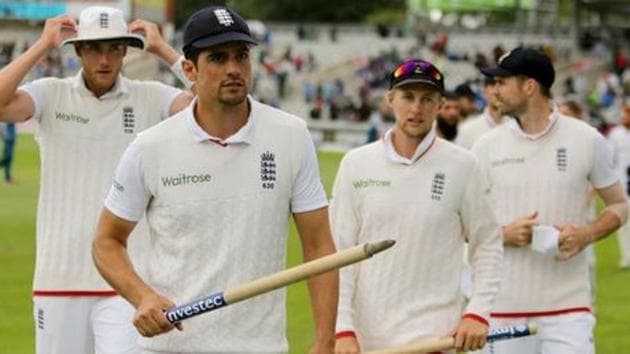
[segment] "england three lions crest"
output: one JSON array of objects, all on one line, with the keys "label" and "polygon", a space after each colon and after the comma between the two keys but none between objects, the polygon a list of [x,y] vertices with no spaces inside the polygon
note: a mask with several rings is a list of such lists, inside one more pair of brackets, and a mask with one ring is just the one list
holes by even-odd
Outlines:
[{"label": "england three lions crest", "polygon": [[436,173],[434,176],[431,187],[431,199],[436,201],[440,201],[442,198],[444,194],[445,184],[446,177],[444,173]]},{"label": "england three lions crest", "polygon": [[561,147],[557,149],[556,154],[556,163],[558,171],[559,171],[563,172],[567,170],[568,162],[567,149],[563,147]]},{"label": "england three lions crest", "polygon": [[127,106],[126,105],[123,109],[122,120],[124,133],[130,134],[134,133],[136,120],[135,122],[135,115],[133,109],[133,107]]},{"label": "england three lions crest", "polygon": [[266,151],[260,155],[260,167],[262,187],[265,189],[274,189],[276,180],[276,171],[275,154],[269,151]]}]

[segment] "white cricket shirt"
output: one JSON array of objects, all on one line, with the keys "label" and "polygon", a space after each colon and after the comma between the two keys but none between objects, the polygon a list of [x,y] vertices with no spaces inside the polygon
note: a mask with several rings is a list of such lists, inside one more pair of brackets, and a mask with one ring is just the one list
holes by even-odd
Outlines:
[{"label": "white cricket shirt", "polygon": [[[63,79],[49,78],[36,80],[19,88],[31,96],[35,104],[35,117],[39,123],[36,138],[40,148],[41,176],[37,223],[37,254],[33,289],[35,295],[110,295],[115,293],[103,279],[92,262],[91,247],[97,220],[101,209],[103,200],[111,183],[117,162],[127,146],[139,132],[157,123],[168,115],[171,102],[182,91],[157,82],[137,81],[119,77],[114,88],[100,98],[96,98],[85,86],[81,71],[76,76]],[[139,255],[132,259],[141,267]]]},{"label": "white cricket shirt", "polygon": [[[222,142],[210,137],[198,126],[193,115],[195,104],[169,119],[139,135],[122,158],[105,205],[113,213],[125,219],[136,220],[145,209],[151,233],[151,252],[147,282],[159,292],[180,304],[283,270],[285,266],[287,225],[290,214],[315,210],[327,206],[326,196],[320,181],[313,142],[303,120],[249,98],[251,112],[247,124],[234,135]],[[184,332],[175,331],[153,338],[143,338],[141,343],[145,348],[158,351],[217,352],[287,352],[288,346],[285,336],[285,291],[281,289],[186,321]]]},{"label": "white cricket shirt", "polygon": [[619,178],[628,196],[630,192],[629,184],[630,182],[630,130],[622,125],[619,125],[612,129],[608,135],[608,139],[612,146],[614,153],[614,158],[616,170]]}]

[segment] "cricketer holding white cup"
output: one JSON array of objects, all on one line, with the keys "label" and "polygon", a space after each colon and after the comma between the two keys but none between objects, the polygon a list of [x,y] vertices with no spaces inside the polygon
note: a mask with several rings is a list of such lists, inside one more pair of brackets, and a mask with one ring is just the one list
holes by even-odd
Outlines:
[{"label": "cricketer holding white cup", "polygon": [[[508,354],[555,353],[562,354],[586,354],[594,352],[593,331],[595,319],[591,312],[591,298],[588,257],[583,248],[613,233],[627,219],[627,201],[613,165],[612,152],[604,137],[587,123],[561,114],[551,100],[551,90],[555,77],[555,70],[549,58],[542,52],[534,48],[520,47],[506,53],[495,67],[481,70],[495,79],[494,89],[501,112],[515,118],[485,135],[472,147],[489,182],[490,198],[499,222],[503,227],[502,234],[505,248],[502,283],[492,314],[491,328],[536,322],[539,328],[538,334],[518,340],[493,343],[487,347],[487,353]],[[532,234],[537,225],[558,228],[557,253],[537,250],[537,245],[532,248]],[[606,206],[595,219],[591,222],[588,190],[592,185]]]}]

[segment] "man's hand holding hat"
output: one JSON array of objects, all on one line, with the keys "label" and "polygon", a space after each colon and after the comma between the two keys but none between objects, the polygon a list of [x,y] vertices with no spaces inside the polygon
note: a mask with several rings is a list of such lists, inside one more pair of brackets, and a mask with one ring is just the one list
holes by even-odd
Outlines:
[{"label": "man's hand holding hat", "polygon": [[77,26],[75,21],[70,15],[62,15],[53,18],[47,19],[45,23],[44,28],[40,37],[39,41],[45,45],[49,50],[55,48],[68,39],[76,35],[76,28]]}]

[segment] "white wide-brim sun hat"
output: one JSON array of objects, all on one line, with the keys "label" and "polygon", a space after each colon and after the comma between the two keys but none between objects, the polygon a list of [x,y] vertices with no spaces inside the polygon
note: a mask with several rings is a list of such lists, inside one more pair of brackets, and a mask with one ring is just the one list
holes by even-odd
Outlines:
[{"label": "white wide-brim sun hat", "polygon": [[80,13],[77,29],[77,36],[66,40],[61,44],[62,46],[66,44],[85,41],[96,41],[120,39],[124,39],[128,41],[130,46],[136,47],[141,49],[145,49],[145,39],[140,35],[129,33],[122,11],[114,8],[99,6],[93,6],[85,9]]}]

